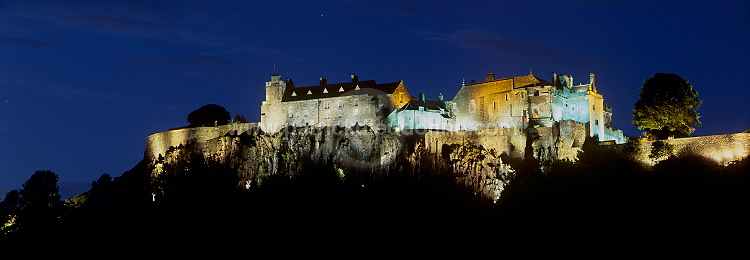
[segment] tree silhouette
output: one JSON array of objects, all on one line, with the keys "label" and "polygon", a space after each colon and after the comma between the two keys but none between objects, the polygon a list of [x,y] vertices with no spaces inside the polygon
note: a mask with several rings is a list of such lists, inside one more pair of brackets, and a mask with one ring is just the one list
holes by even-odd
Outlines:
[{"label": "tree silhouette", "polygon": [[237,116],[236,114],[232,120],[232,124],[243,123],[248,123],[248,122],[244,116],[245,115],[241,115],[237,114]]},{"label": "tree silhouette", "polygon": [[13,231],[15,227],[13,225],[15,221],[16,217],[21,206],[21,199],[20,194],[18,190],[10,190],[6,195],[4,200],[0,201],[0,235],[2,234],[9,233]]},{"label": "tree silhouette", "polygon": [[21,198],[20,208],[17,221],[18,228],[21,230],[40,231],[51,227],[64,212],[65,207],[60,198],[57,182],[59,177],[53,172],[48,170],[37,171],[23,184],[23,188],[20,192]]},{"label": "tree silhouette", "polygon": [[652,140],[663,139],[676,136],[679,137],[688,136],[695,130],[694,126],[700,126],[699,115],[696,110],[701,106],[702,102],[687,80],[675,74],[665,73],[657,73],[650,78],[644,81],[640,89],[640,97],[634,106],[632,124],[640,129],[645,129],[644,135]]},{"label": "tree silhouette", "polygon": [[92,183],[92,189],[99,189],[111,184],[112,182],[112,178],[109,174],[105,173],[100,177],[100,178],[93,182]]},{"label": "tree silhouette", "polygon": [[196,110],[192,112],[188,115],[187,120],[189,123],[189,127],[206,127],[222,125],[226,125],[231,118],[230,114],[224,107],[214,104],[207,104]]}]

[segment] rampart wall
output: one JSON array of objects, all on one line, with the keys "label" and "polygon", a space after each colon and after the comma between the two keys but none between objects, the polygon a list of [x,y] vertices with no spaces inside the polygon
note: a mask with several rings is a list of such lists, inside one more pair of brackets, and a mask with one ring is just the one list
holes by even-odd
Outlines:
[{"label": "rampart wall", "polygon": [[[732,161],[750,156],[750,133],[736,133],[730,134],[705,136],[682,138],[662,140],[665,142],[674,146],[674,155],[693,154],[702,156],[713,160],[724,165]],[[641,161],[652,166],[656,161],[649,158],[654,141],[639,142],[639,146],[637,158]],[[625,145],[621,144],[613,146],[617,149],[622,149]]]},{"label": "rampart wall", "polygon": [[179,129],[156,133],[151,135],[146,138],[146,148],[144,158],[150,160],[158,159],[159,156],[165,156],[167,151],[171,147],[176,147],[194,142],[198,147],[205,148],[206,142],[211,139],[217,138],[231,132],[238,133],[246,132],[254,128],[258,128],[258,123],[241,123],[243,124],[224,125],[216,127],[200,127]]}]

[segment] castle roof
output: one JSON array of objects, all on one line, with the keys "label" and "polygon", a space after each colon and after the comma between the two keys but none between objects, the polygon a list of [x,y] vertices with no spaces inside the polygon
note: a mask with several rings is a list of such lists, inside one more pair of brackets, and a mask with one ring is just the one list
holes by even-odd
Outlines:
[{"label": "castle roof", "polygon": [[409,102],[401,108],[400,107],[399,111],[406,110],[418,110],[420,106],[421,107],[422,107],[426,110],[437,110],[446,109],[445,103],[443,101],[427,100],[412,100]]},{"label": "castle roof", "polygon": [[443,113],[443,117],[448,117],[445,102],[441,101],[429,100],[411,100],[405,105],[397,111],[412,110],[419,110],[419,107],[423,107],[423,111],[433,111]]},{"label": "castle roof", "polygon": [[[552,84],[551,82],[535,76],[532,74],[520,76],[487,81],[468,84],[465,86],[480,85],[486,83],[492,82],[496,82],[501,85],[510,88],[521,88],[531,86],[551,86]],[[492,85],[499,86],[494,84]]]},{"label": "castle roof", "polygon": [[369,80],[365,81],[355,81],[342,83],[328,84],[324,82],[320,85],[301,87],[289,87],[286,89],[282,98],[282,102],[304,100],[327,98],[354,95],[360,95],[364,94],[377,95],[392,94],[398,87],[401,83],[400,81],[388,83],[378,84],[373,80]]}]

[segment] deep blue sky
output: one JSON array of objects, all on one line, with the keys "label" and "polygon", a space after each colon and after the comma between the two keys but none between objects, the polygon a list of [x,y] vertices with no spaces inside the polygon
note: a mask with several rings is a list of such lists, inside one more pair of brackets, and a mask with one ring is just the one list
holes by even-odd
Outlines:
[{"label": "deep blue sky", "polygon": [[209,102],[222,105],[233,114],[242,114],[252,121],[259,121],[259,107],[264,95],[264,84],[274,72],[293,79],[297,85],[314,85],[323,76],[330,82],[346,81],[353,72],[363,80],[390,82],[402,79],[413,96],[423,91],[434,100],[441,91],[449,100],[457,93],[462,80],[482,80],[487,72],[494,72],[498,78],[525,75],[533,68],[534,74],[547,79],[554,72],[573,75],[576,82],[588,82],[588,73],[596,73],[598,88],[614,111],[614,124],[631,137],[641,133],[630,124],[631,112],[643,81],[657,72],[676,73],[689,81],[705,103],[699,110],[703,124],[693,135],[728,134],[750,129],[750,89],[745,82],[750,76],[750,4],[745,1],[572,1],[356,1],[265,1],[67,0],[7,0],[0,2],[0,197],[12,189],[18,189],[37,170],[51,170],[58,174],[63,198],[85,189],[104,172],[117,177],[141,160],[147,135],[187,124],[186,115]]}]

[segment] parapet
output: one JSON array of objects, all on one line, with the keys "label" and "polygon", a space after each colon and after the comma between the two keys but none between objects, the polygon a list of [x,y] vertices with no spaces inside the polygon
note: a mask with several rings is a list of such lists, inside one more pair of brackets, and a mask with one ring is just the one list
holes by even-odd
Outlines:
[{"label": "parapet", "polygon": [[144,158],[152,161],[156,159],[160,156],[164,156],[170,147],[176,147],[190,143],[195,143],[203,147],[208,140],[228,134],[238,134],[246,132],[252,129],[258,128],[258,123],[240,123],[242,124],[223,125],[215,127],[203,127],[185,128],[156,133],[147,137],[146,149],[144,153]]}]

